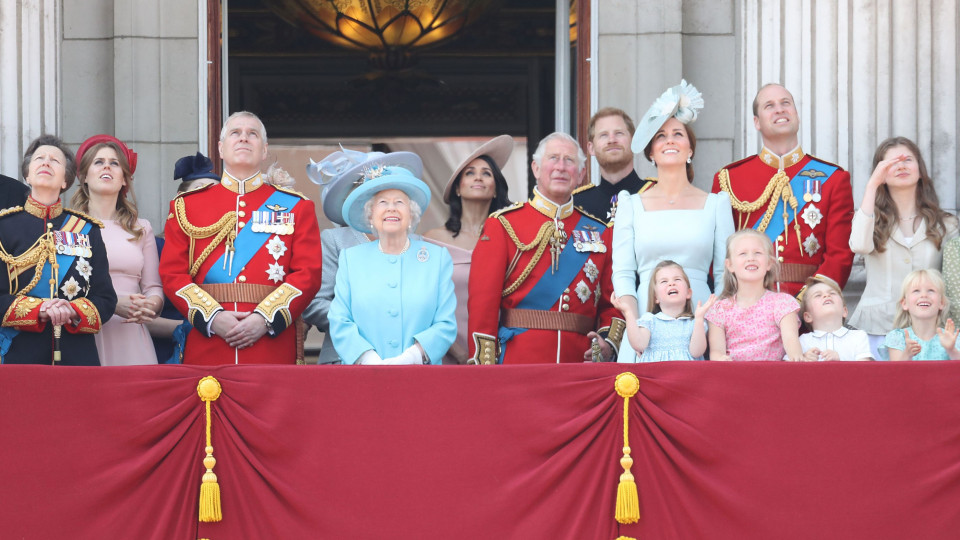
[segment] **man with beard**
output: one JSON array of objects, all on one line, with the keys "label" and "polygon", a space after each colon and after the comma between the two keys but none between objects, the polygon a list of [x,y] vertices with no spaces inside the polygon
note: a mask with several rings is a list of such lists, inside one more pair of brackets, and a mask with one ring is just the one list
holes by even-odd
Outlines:
[{"label": "man with beard", "polygon": [[630,145],[635,129],[632,119],[622,109],[611,107],[601,108],[592,118],[588,126],[588,153],[596,158],[600,168],[601,178],[598,186],[590,183],[574,191],[574,204],[586,212],[603,220],[612,221],[615,213],[618,192],[625,190],[632,194],[640,192],[653,185],[655,179],[640,179],[634,168],[634,155],[631,150]]}]

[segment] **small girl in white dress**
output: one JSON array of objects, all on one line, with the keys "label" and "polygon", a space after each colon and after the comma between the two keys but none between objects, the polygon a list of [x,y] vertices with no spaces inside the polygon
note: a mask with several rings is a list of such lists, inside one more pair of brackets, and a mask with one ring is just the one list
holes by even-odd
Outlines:
[{"label": "small girl in white dress", "polygon": [[[647,295],[648,300],[647,311],[633,324],[628,320],[627,335],[630,346],[635,350],[640,362],[649,362],[673,360],[701,360],[707,345],[704,316],[715,300],[715,296],[711,294],[705,304],[698,301],[696,311],[692,307],[690,282],[682,267],[674,261],[664,260],[659,263],[652,272]],[[624,312],[624,308],[614,293],[611,299],[614,305]]]}]

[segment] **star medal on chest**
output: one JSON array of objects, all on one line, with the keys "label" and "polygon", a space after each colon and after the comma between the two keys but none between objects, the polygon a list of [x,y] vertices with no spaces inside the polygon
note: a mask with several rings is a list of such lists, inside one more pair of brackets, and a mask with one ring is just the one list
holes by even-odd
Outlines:
[{"label": "star medal on chest", "polygon": [[278,236],[274,236],[265,246],[268,252],[274,259],[276,261],[286,253],[287,247],[283,240]]},{"label": "star medal on chest", "polygon": [[584,272],[587,277],[591,283],[595,283],[599,275],[599,270],[595,263],[589,257],[584,266]]},{"label": "star medal on chest", "polygon": [[823,216],[819,209],[813,204],[808,204],[804,209],[801,217],[810,228],[813,229],[822,221]]},{"label": "star medal on chest", "polygon": [[293,235],[295,222],[293,213],[287,211],[287,208],[277,204],[273,205],[267,205],[268,210],[258,210],[253,212],[253,217],[252,230],[255,232],[263,232],[280,235]]},{"label": "star medal on chest", "polygon": [[808,256],[812,256],[820,250],[821,246],[818,239],[817,239],[812,232],[803,242],[803,248],[807,255]]}]

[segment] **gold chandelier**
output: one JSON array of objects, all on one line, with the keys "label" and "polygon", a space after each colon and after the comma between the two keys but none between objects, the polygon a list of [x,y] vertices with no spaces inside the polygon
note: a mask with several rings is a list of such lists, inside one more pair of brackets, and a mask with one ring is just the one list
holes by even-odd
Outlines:
[{"label": "gold chandelier", "polygon": [[369,52],[375,64],[384,69],[400,69],[410,64],[412,50],[440,43],[453,37],[500,0],[273,0],[265,3],[282,18],[333,44],[350,49]]}]

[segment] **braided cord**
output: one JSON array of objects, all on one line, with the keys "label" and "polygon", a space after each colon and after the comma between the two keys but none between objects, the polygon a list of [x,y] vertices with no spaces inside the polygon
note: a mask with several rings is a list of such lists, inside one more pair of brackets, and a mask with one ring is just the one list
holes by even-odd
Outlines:
[{"label": "braided cord", "polygon": [[536,251],[518,278],[502,292],[502,297],[505,297],[517,290],[526,280],[542,256],[556,227],[552,221],[548,221],[543,224],[534,240],[530,244],[525,244],[520,241],[510,223],[502,216],[498,216],[498,219],[513,242],[519,252],[525,252],[537,247]]},{"label": "braided cord", "polygon": [[[176,216],[179,226],[190,238],[190,267],[189,274],[194,277],[203,263],[217,246],[227,237],[228,245],[232,245],[236,235],[237,212],[233,211],[226,213],[214,224],[204,227],[197,226],[189,222],[186,215],[185,204],[183,198],[177,198],[175,204]],[[195,240],[206,238],[215,235],[214,239],[209,244],[194,261],[193,255]]]}]

